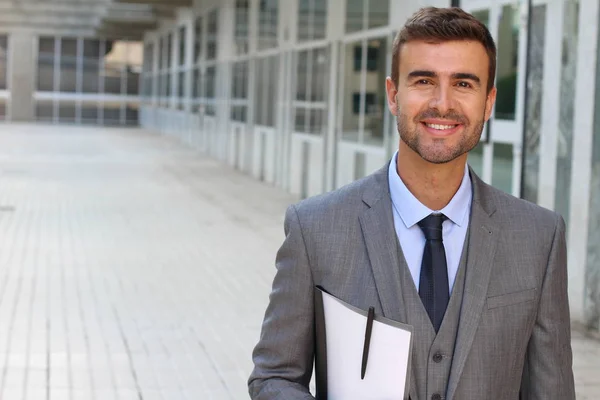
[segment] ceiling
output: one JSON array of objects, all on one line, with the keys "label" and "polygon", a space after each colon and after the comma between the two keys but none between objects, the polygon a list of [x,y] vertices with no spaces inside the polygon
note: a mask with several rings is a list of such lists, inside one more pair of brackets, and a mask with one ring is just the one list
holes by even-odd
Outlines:
[{"label": "ceiling", "polygon": [[30,28],[40,32],[53,32],[59,34],[70,35],[99,36],[114,39],[124,39],[137,40],[141,39],[145,31],[156,29],[159,20],[174,18],[176,9],[182,7],[191,7],[193,0],[0,0],[0,30],[14,28],[25,29]]}]

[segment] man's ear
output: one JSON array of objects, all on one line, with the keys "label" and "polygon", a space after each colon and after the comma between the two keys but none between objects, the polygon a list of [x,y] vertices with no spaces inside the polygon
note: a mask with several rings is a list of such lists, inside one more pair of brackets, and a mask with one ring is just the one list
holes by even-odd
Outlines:
[{"label": "man's ear", "polygon": [[485,112],[485,121],[486,121],[490,118],[496,99],[497,91],[496,87],[493,87],[488,94],[486,99]]},{"label": "man's ear", "polygon": [[387,96],[388,108],[393,115],[397,116],[398,105],[396,96],[398,91],[396,86],[390,77],[386,77],[386,88]]}]

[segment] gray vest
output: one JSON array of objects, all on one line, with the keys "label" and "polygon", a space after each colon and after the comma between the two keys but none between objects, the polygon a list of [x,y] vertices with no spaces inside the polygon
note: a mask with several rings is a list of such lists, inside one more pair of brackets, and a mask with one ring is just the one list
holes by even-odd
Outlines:
[{"label": "gray vest", "polygon": [[[416,385],[415,390],[411,389],[411,393],[416,393],[418,400],[437,398],[445,398],[453,358],[464,289],[469,237],[469,229],[465,241],[456,277],[447,309],[440,329],[436,335],[434,328],[422,303],[401,249],[399,257],[400,261],[402,293],[406,314],[406,323],[413,326],[413,333],[412,374],[411,385]],[[441,397],[432,397],[437,394]],[[412,400],[417,400],[413,396]]]}]

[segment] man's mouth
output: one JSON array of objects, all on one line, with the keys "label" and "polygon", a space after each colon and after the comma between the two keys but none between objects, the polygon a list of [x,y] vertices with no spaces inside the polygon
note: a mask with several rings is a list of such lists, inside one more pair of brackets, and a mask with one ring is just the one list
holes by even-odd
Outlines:
[{"label": "man's mouth", "polygon": [[424,123],[427,127],[438,130],[447,130],[452,129],[458,126],[458,124],[446,125],[436,124]]}]

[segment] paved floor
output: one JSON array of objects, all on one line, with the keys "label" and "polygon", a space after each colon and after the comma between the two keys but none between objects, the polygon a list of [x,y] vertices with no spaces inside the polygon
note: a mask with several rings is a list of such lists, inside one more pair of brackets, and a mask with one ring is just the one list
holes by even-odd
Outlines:
[{"label": "paved floor", "polygon": [[[0,400],[40,399],[61,400],[243,399],[247,397],[246,380],[251,368],[250,354],[258,334],[271,283],[274,255],[283,237],[282,220],[286,205],[296,200],[282,191],[260,184],[168,139],[136,130],[99,130],[91,128],[0,126]],[[600,399],[600,343],[575,334],[573,343],[579,399]]]}]

